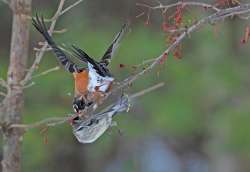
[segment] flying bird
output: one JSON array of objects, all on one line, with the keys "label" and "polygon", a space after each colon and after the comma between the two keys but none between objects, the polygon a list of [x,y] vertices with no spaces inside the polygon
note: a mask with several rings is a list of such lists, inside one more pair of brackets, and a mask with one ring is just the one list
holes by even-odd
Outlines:
[{"label": "flying bird", "polygon": [[115,37],[111,44],[106,51],[101,59],[98,61],[91,57],[81,49],[73,44],[72,47],[73,56],[78,58],[83,63],[87,64],[87,67],[80,67],[72,61],[70,59],[66,53],[59,47],[57,45],[51,36],[48,32],[43,17],[39,18],[36,14],[36,18],[33,18],[32,21],[34,26],[42,35],[52,49],[55,55],[58,60],[67,71],[73,74],[74,81],[75,87],[75,91],[73,103],[73,108],[76,113],[80,114],[87,108],[93,104],[97,105],[105,95],[111,91],[112,85],[114,81],[114,78],[110,72],[108,66],[110,64],[111,60],[114,55],[115,51],[118,47],[120,41],[126,31],[129,25],[125,23],[119,33]]}]

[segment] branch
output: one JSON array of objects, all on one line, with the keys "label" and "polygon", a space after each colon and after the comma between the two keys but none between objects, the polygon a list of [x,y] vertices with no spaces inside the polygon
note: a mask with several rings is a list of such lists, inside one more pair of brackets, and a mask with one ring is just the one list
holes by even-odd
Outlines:
[{"label": "branch", "polygon": [[38,74],[33,76],[32,78],[35,78],[46,75],[49,73],[59,70],[61,68],[58,66],[51,68]]},{"label": "branch", "polygon": [[66,122],[71,118],[71,114],[67,115],[69,116],[63,117],[53,117],[49,118],[36,122],[32,124],[14,124],[10,125],[9,129],[10,128],[20,128],[25,130],[26,131],[33,128],[46,127],[51,127],[57,125],[62,124]]},{"label": "branch", "polygon": [[1,87],[7,88],[8,86],[7,82],[5,80],[1,78],[0,79],[0,86],[3,86]]},{"label": "branch", "polygon": [[60,16],[67,12],[82,2],[84,0],[79,0],[77,1],[63,10],[62,12],[61,10]]},{"label": "branch", "polygon": [[129,96],[129,98],[133,100],[134,99],[142,96],[148,93],[160,88],[164,86],[165,85],[162,81],[162,83],[157,84],[151,87],[145,89],[139,92],[132,94],[134,95]]},{"label": "branch", "polygon": [[0,92],[0,96],[5,97],[7,96],[7,94],[3,92]]},{"label": "branch", "polygon": [[[51,68],[36,75],[32,76],[32,78],[31,79],[46,75],[52,72],[59,70],[60,68],[61,67],[57,66],[53,68]],[[33,82],[31,82],[28,84],[22,86],[23,89],[25,89],[29,88],[34,85],[35,85],[35,82],[31,81]]]},{"label": "branch", "polygon": [[[19,128],[24,130],[25,131],[29,130],[30,129],[42,127],[50,127],[62,124],[72,119],[72,114],[68,114],[67,116],[63,117],[53,117],[49,118],[36,122],[32,124],[13,124],[9,126],[10,130],[12,128]],[[129,96],[129,99],[134,99],[138,97],[142,96],[148,93],[160,88],[164,86],[164,83],[160,83],[153,86],[138,92]],[[112,104],[106,107],[111,107],[114,104]],[[88,115],[91,116],[93,115]],[[104,108],[106,109],[108,108]]]},{"label": "branch", "polygon": [[[44,22],[50,22],[54,21],[56,17],[60,17],[61,16],[76,6],[82,2],[84,0],[79,0],[77,1],[71,5],[66,8],[61,10],[59,14],[60,15],[55,15],[52,17],[48,19],[49,18],[44,18]],[[32,16],[27,16],[27,18],[31,20],[32,18]],[[6,0],[1,0],[4,1],[8,1]],[[54,30],[53,34],[55,32]],[[61,33],[60,31],[59,33]]]},{"label": "branch", "polygon": [[179,1],[179,2],[168,5],[164,5],[159,2],[159,5],[157,6],[152,6],[145,4],[140,3],[136,3],[137,6],[145,7],[152,10],[163,9],[164,11],[163,10],[164,14],[168,9],[182,5],[183,6],[196,6],[204,8],[212,9],[217,12],[221,10],[214,5],[209,4],[200,2],[187,2]]},{"label": "branch", "polygon": [[223,21],[225,18],[230,17],[237,15],[247,14],[250,13],[250,3],[242,5],[239,6],[226,9],[222,9],[219,11],[215,13],[196,22],[192,25],[183,31],[175,40],[160,56],[156,57],[152,63],[147,67],[143,70],[135,75],[132,76],[123,80],[119,86],[115,88],[113,92],[115,92],[119,90],[129,86],[129,85],[147,72],[151,70],[160,63],[161,59],[165,56],[164,55],[168,54],[176,48],[183,40],[193,32],[197,30],[202,26],[208,24],[215,24],[216,22]]}]

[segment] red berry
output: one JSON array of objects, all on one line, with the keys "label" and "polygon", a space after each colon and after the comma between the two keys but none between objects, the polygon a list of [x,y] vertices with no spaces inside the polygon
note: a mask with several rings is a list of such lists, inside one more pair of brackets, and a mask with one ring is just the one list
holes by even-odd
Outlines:
[{"label": "red berry", "polygon": [[119,64],[119,68],[124,68],[126,66],[123,64]]}]

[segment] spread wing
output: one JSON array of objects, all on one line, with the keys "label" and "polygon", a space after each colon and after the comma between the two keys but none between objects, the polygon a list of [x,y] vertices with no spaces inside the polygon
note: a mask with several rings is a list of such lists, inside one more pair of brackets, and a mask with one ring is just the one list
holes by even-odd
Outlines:
[{"label": "spread wing", "polygon": [[88,63],[88,66],[91,65],[91,69],[94,69],[96,73],[102,76],[102,77],[109,76],[110,76],[110,74],[107,68],[105,68],[107,67],[102,65],[98,62],[97,62],[92,58],[87,55],[84,51],[77,47],[73,45],[72,46],[72,50],[75,56],[81,60]]},{"label": "spread wing", "polygon": [[73,56],[77,58],[81,61],[85,63],[88,63],[88,60],[86,59],[91,59],[90,56],[81,49],[74,45],[71,46],[73,47],[69,49],[74,53]]},{"label": "spread wing", "polygon": [[35,28],[42,34],[44,38],[50,46],[52,49],[55,55],[59,61],[65,68],[65,69],[71,73],[77,72],[77,73],[81,71],[79,67],[69,59],[65,53],[57,46],[53,39],[48,32],[47,29],[46,25],[45,25],[43,17],[42,16],[40,20],[37,14],[36,17],[37,18],[32,18],[32,23]]},{"label": "spread wing", "polygon": [[104,65],[108,66],[108,65],[110,62],[115,52],[119,45],[121,39],[126,31],[127,31],[128,27],[129,24],[127,23],[123,25],[121,30],[115,37],[111,44],[108,48],[105,53],[101,59],[100,63],[104,64]]}]

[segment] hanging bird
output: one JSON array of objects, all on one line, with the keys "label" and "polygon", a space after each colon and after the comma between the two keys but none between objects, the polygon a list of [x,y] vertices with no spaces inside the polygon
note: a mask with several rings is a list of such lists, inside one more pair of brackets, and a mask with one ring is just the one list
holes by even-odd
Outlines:
[{"label": "hanging bird", "polygon": [[92,116],[87,119],[82,119],[77,116],[77,117],[73,119],[72,123],[73,133],[79,142],[84,143],[92,143],[97,140],[100,136],[102,136],[105,131],[116,123],[112,121],[114,116],[118,113],[125,112],[123,111],[128,111],[130,107],[130,100],[128,96],[124,95],[120,97],[118,101],[111,106],[106,110],[97,114],[92,115]]},{"label": "hanging bird", "polygon": [[58,47],[48,32],[42,16],[40,20],[37,14],[35,19],[32,19],[34,27],[41,33],[49,45],[52,49],[55,55],[59,61],[64,67],[67,71],[73,74],[75,86],[75,93],[73,103],[73,108],[76,113],[79,114],[85,110],[88,107],[93,104],[97,105],[100,100],[110,91],[114,78],[111,74],[108,68],[109,63],[110,63],[115,51],[117,48],[121,39],[128,27],[128,24],[124,24],[121,30],[115,37],[111,44],[106,51],[100,61],[96,61],[88,55],[82,50],[76,46],[72,45],[72,49],[74,56],[78,58],[83,62],[87,64],[87,67],[85,68],[80,67],[69,59],[69,57],[65,54],[63,50]]}]

